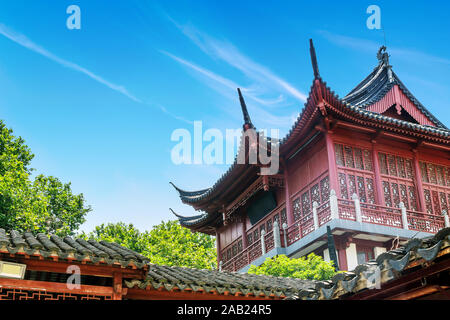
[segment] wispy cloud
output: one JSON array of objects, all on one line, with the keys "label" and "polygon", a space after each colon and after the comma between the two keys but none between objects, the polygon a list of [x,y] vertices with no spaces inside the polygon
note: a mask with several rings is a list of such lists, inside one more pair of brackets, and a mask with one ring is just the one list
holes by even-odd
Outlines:
[{"label": "wispy cloud", "polygon": [[[275,116],[263,108],[258,107],[258,104],[266,104],[270,103],[274,104],[282,102],[284,100],[281,95],[273,100],[266,100],[260,99],[252,94],[253,89],[245,88],[231,80],[221,76],[209,70],[166,51],[160,50],[160,52],[171,58],[181,64],[191,69],[204,76],[209,80],[206,83],[214,89],[228,98],[235,101],[237,98],[236,88],[240,87],[247,94],[244,96],[258,103],[256,104],[247,101],[247,106],[257,115],[258,119],[265,123],[279,127],[283,127],[291,125],[295,121],[296,115],[286,116]],[[232,91],[228,90],[225,94],[219,87],[213,85],[210,80],[224,87],[232,90],[233,94],[228,94]]]},{"label": "wispy cloud", "polygon": [[16,32],[4,25],[0,23],[0,34],[20,45],[45,57],[63,66],[84,74],[96,81],[126,96],[136,102],[143,102],[137,98],[133,95],[129,93],[125,87],[110,82],[98,75],[79,65],[61,58],[48,51],[44,48],[33,42],[28,38],[24,35]]},{"label": "wispy cloud", "polygon": [[[381,44],[371,40],[352,37],[332,33],[328,31],[321,30],[317,32],[330,42],[340,46],[354,49],[360,51],[374,53],[378,50]],[[397,58],[399,58],[417,63],[441,64],[450,65],[450,59],[439,57],[423,52],[417,50],[393,47],[388,48],[389,53]]]},{"label": "wispy cloud", "polygon": [[106,80],[102,77],[87,69],[75,63],[61,58],[50,52],[41,46],[33,42],[26,36],[15,31],[0,23],[0,34],[20,45],[49,59],[63,66],[86,75],[92,79],[125,96],[138,103],[152,106],[157,108],[166,114],[178,120],[191,124],[191,121],[179,116],[175,115],[170,112],[163,106],[159,104],[145,102],[133,95],[129,93],[125,87],[113,83]]},{"label": "wispy cloud", "polygon": [[305,102],[308,96],[297,89],[291,84],[274,73],[268,68],[254,61],[242,53],[231,42],[218,40],[202,32],[190,25],[181,25],[169,17],[169,20],[185,35],[204,52],[213,58],[222,60],[240,71],[250,79],[258,83],[260,88],[264,88],[266,92],[268,87],[272,90],[275,88],[284,92],[298,100]]},{"label": "wispy cloud", "polygon": [[160,52],[168,56],[174,60],[186,66],[215,81],[221,84],[230,89],[235,90],[240,86],[234,82],[215,73],[186,60],[170,53],[163,50],[160,50]]}]

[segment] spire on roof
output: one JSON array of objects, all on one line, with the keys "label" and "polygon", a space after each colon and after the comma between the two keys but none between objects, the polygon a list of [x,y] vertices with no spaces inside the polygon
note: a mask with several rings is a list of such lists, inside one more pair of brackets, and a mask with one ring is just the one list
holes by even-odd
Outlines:
[{"label": "spire on roof", "polygon": [[312,65],[314,73],[314,77],[315,79],[320,78],[320,76],[318,66],[315,49],[313,43],[312,39],[310,39],[310,53]]},{"label": "spire on roof", "polygon": [[247,107],[244,99],[240,90],[240,88],[237,88],[238,93],[242,111],[244,120],[244,130],[246,130],[250,128],[254,128],[254,127],[251,121],[250,117],[248,113]]},{"label": "spire on roof", "polygon": [[377,59],[379,60],[379,64],[382,68],[383,67],[387,68],[389,82],[393,82],[394,80],[391,68],[393,68],[392,67],[389,62],[389,55],[386,50],[386,46],[382,45],[384,46],[381,46],[377,53]]}]

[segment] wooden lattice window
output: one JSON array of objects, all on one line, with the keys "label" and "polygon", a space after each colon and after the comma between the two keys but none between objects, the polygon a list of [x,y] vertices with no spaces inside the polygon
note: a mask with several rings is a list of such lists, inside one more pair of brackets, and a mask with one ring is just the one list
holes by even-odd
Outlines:
[{"label": "wooden lattice window", "polygon": [[383,197],[386,206],[391,207],[399,207],[399,203],[403,202],[405,206],[408,210],[417,210],[417,200],[412,159],[407,158],[397,155],[380,152],[378,155],[379,160],[380,172],[382,177]]},{"label": "wooden lattice window", "polygon": [[54,292],[35,290],[27,290],[8,288],[0,288],[0,300],[55,300],[59,301],[64,300],[112,300],[112,296],[106,296],[91,294],[74,294],[70,293]]},{"label": "wooden lattice window", "polygon": [[336,164],[339,166],[361,170],[369,171],[373,171],[372,154],[370,150],[352,146],[339,144],[335,144],[335,148]]},{"label": "wooden lattice window", "polygon": [[426,211],[431,214],[439,215],[448,213],[450,206],[450,167],[442,165],[419,161],[419,165],[424,189],[425,207]]}]

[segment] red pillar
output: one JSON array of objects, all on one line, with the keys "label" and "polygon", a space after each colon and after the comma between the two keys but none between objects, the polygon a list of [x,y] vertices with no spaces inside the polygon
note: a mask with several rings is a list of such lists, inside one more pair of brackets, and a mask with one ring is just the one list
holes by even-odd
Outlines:
[{"label": "red pillar", "polygon": [[218,267],[221,259],[221,249],[220,236],[220,232],[219,234],[218,229],[216,229],[216,242],[217,258],[217,265]]},{"label": "red pillar", "polygon": [[329,176],[330,184],[330,189],[334,189],[338,198],[341,198],[340,190],[338,182],[337,168],[336,164],[335,153],[332,136],[332,132],[328,131],[324,133],[326,142],[327,153],[328,157]]},{"label": "red pillar", "polygon": [[113,300],[122,300],[122,290],[123,290],[122,286],[122,282],[123,276],[122,278],[122,273],[118,272],[114,272],[113,277]]},{"label": "red pillar", "polygon": [[424,191],[423,187],[422,180],[419,163],[418,158],[418,154],[417,149],[413,149],[413,156],[414,166],[416,185],[417,192],[418,206],[418,211],[425,212],[426,212],[426,204],[424,195]]},{"label": "red pillar", "polygon": [[378,153],[378,149],[376,145],[376,141],[372,141],[372,159],[374,172],[375,194],[376,204],[378,204],[382,206],[385,206],[384,195],[380,170]]},{"label": "red pillar", "polygon": [[243,246],[243,250],[247,248],[248,246],[248,241],[246,231],[246,219],[245,217],[241,217],[242,239]]},{"label": "red pillar", "polygon": [[[287,225],[290,226],[294,224],[295,222],[293,214],[291,197],[290,196],[289,185],[288,181],[289,176],[287,167],[287,163],[282,157],[283,171],[284,176],[285,196],[285,205],[286,209]],[[279,226],[282,227],[282,225]]]}]

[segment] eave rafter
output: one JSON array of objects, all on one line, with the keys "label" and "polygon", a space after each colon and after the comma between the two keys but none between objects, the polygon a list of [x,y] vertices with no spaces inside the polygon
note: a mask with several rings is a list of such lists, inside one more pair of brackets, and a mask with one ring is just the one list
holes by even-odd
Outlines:
[{"label": "eave rafter", "polygon": [[233,215],[238,209],[246,204],[249,199],[259,191],[262,190],[268,191],[271,188],[284,188],[284,177],[281,175],[272,175],[270,176],[266,175],[262,176],[261,174],[255,182],[251,185],[236,199],[228,206],[224,207],[222,210],[223,218],[225,223],[231,220]]}]

